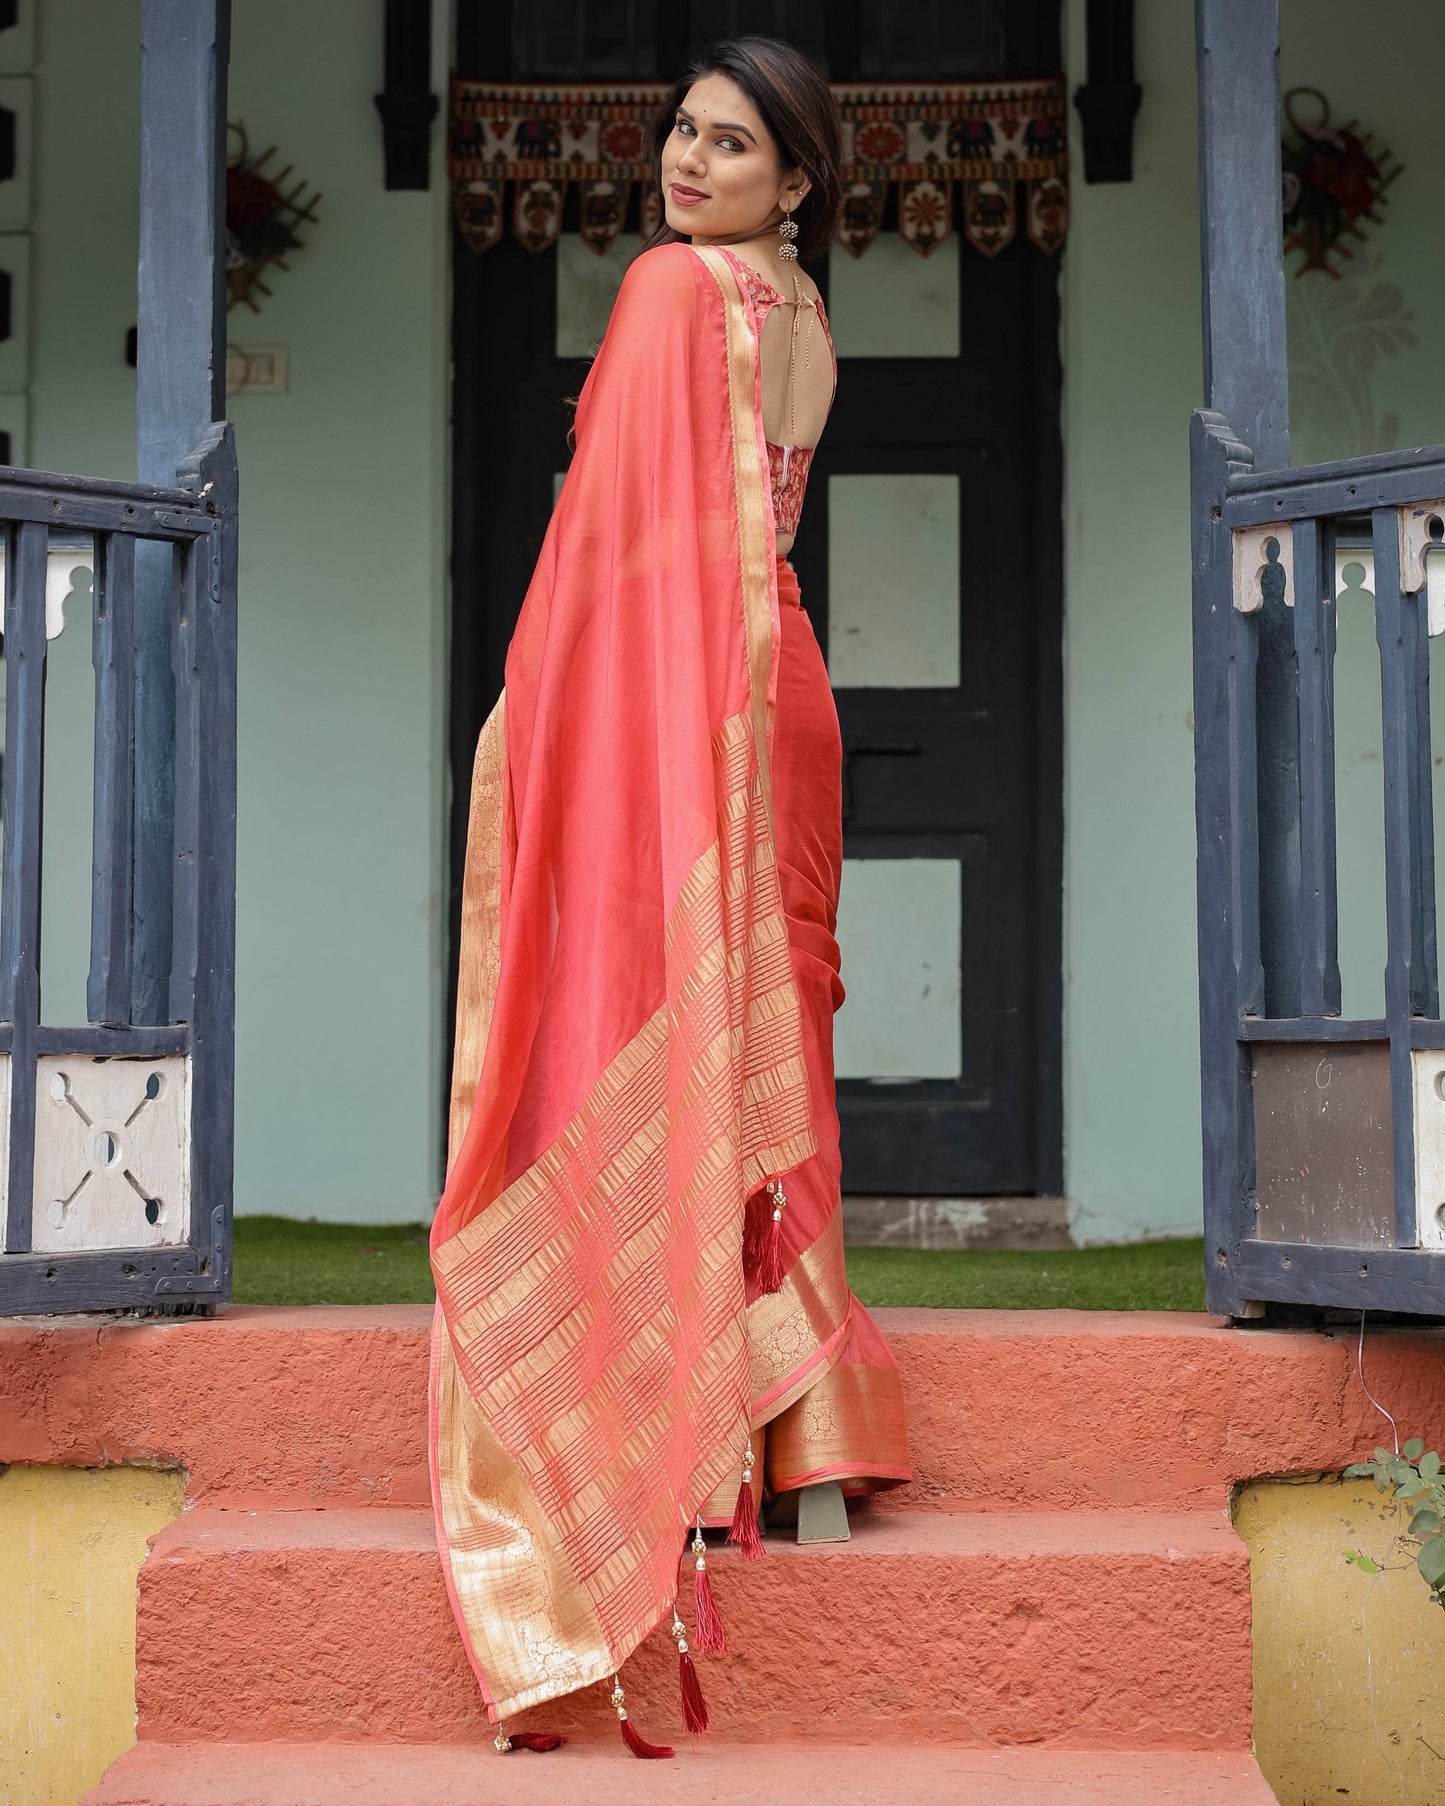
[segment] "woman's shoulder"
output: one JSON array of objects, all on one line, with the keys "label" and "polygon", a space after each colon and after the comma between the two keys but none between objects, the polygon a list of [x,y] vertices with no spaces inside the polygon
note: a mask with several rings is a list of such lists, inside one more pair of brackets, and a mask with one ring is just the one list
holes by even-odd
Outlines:
[{"label": "woman's shoulder", "polygon": [[689,243],[679,240],[656,245],[642,251],[633,258],[623,275],[619,296],[625,293],[631,300],[644,296],[659,301],[671,298],[680,303],[691,298],[700,262]]}]

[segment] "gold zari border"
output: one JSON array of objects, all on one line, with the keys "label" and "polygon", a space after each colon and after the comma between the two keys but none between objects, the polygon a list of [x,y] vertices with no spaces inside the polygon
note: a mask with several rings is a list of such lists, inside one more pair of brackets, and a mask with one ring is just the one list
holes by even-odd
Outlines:
[{"label": "gold zari border", "polygon": [[795,1260],[778,1292],[759,1296],[747,1309],[754,1425],[765,1423],[783,1411],[813,1385],[839,1355],[844,1341],[851,1302],[843,1247],[841,1210],[834,1210],[817,1239]]},{"label": "gold zari border", "polygon": [[865,1480],[885,1485],[907,1481],[911,1476],[901,1379],[896,1367],[845,1361],[836,1364],[787,1410],[768,1424],[764,1467],[769,1489],[775,1493],[834,1479],[845,1482]]},{"label": "gold zari border", "polygon": [[735,271],[723,253],[714,247],[693,247],[723,293],[727,339],[729,399],[731,411],[745,631],[756,738],[764,801],[771,836],[773,813],[770,775],[771,741],[768,701],[772,674],[775,625],[770,507],[768,496],[769,477],[757,423],[758,345]]},{"label": "gold zari border", "polygon": [[495,704],[482,729],[474,759],[462,901],[457,1004],[449,1114],[448,1167],[454,1162],[467,1128],[480,1075],[499,974],[500,888],[506,769],[505,692]]}]

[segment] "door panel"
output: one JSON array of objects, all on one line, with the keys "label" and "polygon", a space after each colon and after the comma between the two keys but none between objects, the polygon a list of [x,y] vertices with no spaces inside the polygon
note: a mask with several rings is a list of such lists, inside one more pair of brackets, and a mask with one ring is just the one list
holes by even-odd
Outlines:
[{"label": "door panel", "polygon": [[840,253],[830,264],[828,310],[834,336],[851,357],[957,357],[960,351],[960,240],[955,236],[946,240],[924,259],[895,233],[880,233],[861,259]]},{"label": "door panel", "polygon": [[838,932],[848,979],[847,1007],[836,1018],[835,1068],[838,1079],[860,1078],[885,1083],[930,1079],[958,1080],[962,1072],[961,1004],[962,868],[958,859],[845,859]]},{"label": "door panel", "polygon": [[828,670],[835,690],[865,688],[957,688],[960,663],[959,477],[953,472],[833,475],[828,482],[829,547]]},{"label": "door panel", "polygon": [[[957,354],[854,355],[839,326],[839,398],[822,441],[793,563],[828,656],[842,726],[845,766],[845,886],[839,927],[847,1001],[838,1025],[850,1063],[838,1070],[846,1189],[857,1192],[932,1194],[1033,1192],[1051,1184],[1039,1094],[1050,1082],[1039,1005],[1040,886],[1049,880],[1036,854],[1047,779],[1039,754],[1039,716],[1058,707],[1038,686],[1043,636],[1057,635],[1057,598],[1043,595],[1039,539],[1057,531],[1058,500],[1041,480],[1033,394],[1042,343],[1056,330],[1055,296],[1038,282],[1034,249],[1018,243],[991,261],[965,250],[958,261],[952,334],[934,328],[934,342],[956,342]],[[954,1070],[860,1072],[855,1062],[874,1036],[848,1014],[867,1000],[894,956],[872,910],[855,915],[846,885],[882,861],[907,893],[906,864],[949,860],[959,873],[958,954],[926,1001],[956,1007]]]}]

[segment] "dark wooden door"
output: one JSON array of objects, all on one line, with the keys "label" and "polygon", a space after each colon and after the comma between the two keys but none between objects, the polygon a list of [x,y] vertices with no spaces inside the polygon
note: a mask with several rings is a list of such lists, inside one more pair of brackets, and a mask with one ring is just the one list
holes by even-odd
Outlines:
[{"label": "dark wooden door", "polygon": [[[872,332],[840,339],[840,392],[816,461],[793,563],[833,673],[845,748],[845,880],[840,930],[850,999],[840,1020],[839,1095],[846,1189],[853,1193],[1020,1194],[1061,1190],[1060,1029],[1061,745],[1060,675],[1061,533],[1057,265],[1020,237],[992,260],[958,244],[926,261],[898,248],[892,215],[859,267],[812,268],[835,320],[869,318]],[[455,257],[455,508],[452,691],[453,873],[462,871],[468,776],[478,728],[501,685],[504,655],[566,461],[564,397],[581,388],[586,356],[558,356],[559,251],[530,255],[508,235],[480,257],[457,241]],[[1039,76],[1059,62],[1056,7],[985,0],[954,6],[851,4],[698,7],[704,30],[692,35],[687,8],[635,21],[626,45],[609,32],[609,8],[529,4],[512,9],[463,4],[459,18],[458,70],[493,80],[665,80],[708,35],[768,29],[816,55],[836,81]],[[887,317],[929,313],[912,346],[888,342]],[[891,607],[896,615],[879,640],[869,618]]]}]

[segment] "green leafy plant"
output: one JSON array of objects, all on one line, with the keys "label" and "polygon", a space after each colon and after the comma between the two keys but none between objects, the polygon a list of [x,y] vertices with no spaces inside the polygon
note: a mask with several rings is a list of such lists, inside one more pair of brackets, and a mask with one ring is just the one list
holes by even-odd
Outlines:
[{"label": "green leafy plant", "polygon": [[[1435,1451],[1426,1451],[1420,1438],[1409,1440],[1400,1455],[1378,1446],[1371,1460],[1351,1465],[1345,1471],[1346,1478],[1372,1478],[1379,1493],[1392,1496],[1398,1504],[1412,1508],[1407,1537],[1420,1543],[1415,1564],[1437,1603],[1445,1610],[1445,1482],[1440,1454]],[[1386,1565],[1357,1550],[1345,1550],[1344,1559],[1364,1572],[1372,1575]]]}]

